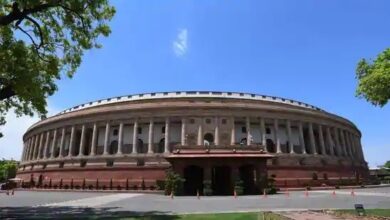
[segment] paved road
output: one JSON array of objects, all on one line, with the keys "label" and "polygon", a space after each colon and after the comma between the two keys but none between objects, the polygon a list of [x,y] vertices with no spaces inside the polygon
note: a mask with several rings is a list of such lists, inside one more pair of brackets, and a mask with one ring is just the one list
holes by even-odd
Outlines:
[{"label": "paved road", "polygon": [[157,214],[188,213],[221,212],[244,211],[257,211],[262,210],[273,211],[277,210],[281,211],[294,210],[321,209],[352,209],[354,204],[359,203],[363,204],[367,208],[390,208],[390,187],[380,188],[359,189],[355,190],[355,196],[352,196],[350,190],[335,190],[336,196],[332,195],[332,191],[310,191],[307,197],[304,192],[290,192],[288,196],[284,194],[272,195],[265,198],[262,196],[241,196],[235,199],[231,196],[225,196],[203,197],[199,199],[195,197],[176,197],[173,199],[167,196],[146,194],[114,193],[60,192],[18,192],[13,196],[7,196],[3,193],[0,193],[0,219],[5,216],[26,217],[35,217],[43,215],[51,216],[56,215],[61,217],[72,214],[76,214],[79,216],[93,214],[102,214],[110,217],[130,215]]}]

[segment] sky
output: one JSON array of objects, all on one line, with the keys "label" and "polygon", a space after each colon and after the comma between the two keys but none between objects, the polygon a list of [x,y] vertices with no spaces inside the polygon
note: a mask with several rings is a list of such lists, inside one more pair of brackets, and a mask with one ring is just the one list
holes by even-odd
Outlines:
[{"label": "sky", "polygon": [[[348,118],[361,130],[365,157],[370,167],[375,167],[390,159],[390,104],[382,108],[373,106],[364,100],[355,97],[356,80],[355,75],[356,64],[362,58],[373,58],[390,45],[390,0],[347,0],[343,1],[335,0],[320,1],[308,0],[273,0],[266,1],[254,0],[227,1],[202,0],[152,1],[135,0],[131,1],[117,0],[112,2],[118,11],[110,24],[113,33],[107,38],[98,39],[104,47],[86,52],[80,67],[72,79],[64,78],[58,82],[59,89],[56,94],[48,98],[49,113],[54,114],[66,108],[99,99],[115,96],[147,92],[188,90],[236,91],[285,97],[312,104],[332,113]],[[22,135],[37,118],[22,117],[17,119],[11,112],[7,117],[9,123],[1,128],[6,137],[0,139],[0,158],[11,158],[20,159],[22,144]]]}]

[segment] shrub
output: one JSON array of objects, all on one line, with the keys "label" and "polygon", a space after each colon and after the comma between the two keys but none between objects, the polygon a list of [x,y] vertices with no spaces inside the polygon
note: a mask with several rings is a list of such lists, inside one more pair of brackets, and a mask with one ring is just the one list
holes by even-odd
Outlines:
[{"label": "shrub", "polygon": [[203,195],[207,196],[211,196],[213,193],[211,186],[212,184],[211,180],[204,180],[203,183]]},{"label": "shrub", "polygon": [[182,191],[182,188],[184,180],[180,175],[170,170],[168,170],[166,174],[165,185],[165,193],[166,195],[170,195],[172,192],[176,195],[180,195]]},{"label": "shrub", "polygon": [[164,190],[165,188],[165,180],[156,180],[157,189],[160,190]]}]

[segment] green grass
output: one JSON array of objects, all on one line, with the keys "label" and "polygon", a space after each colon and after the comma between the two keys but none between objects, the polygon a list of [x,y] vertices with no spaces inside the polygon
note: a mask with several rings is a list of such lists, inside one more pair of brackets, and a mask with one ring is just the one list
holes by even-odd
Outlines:
[{"label": "green grass", "polygon": [[259,212],[250,212],[248,213],[231,213],[209,214],[199,214],[177,215],[161,215],[141,216],[125,218],[121,218],[128,220],[132,219],[155,220],[265,220],[263,219],[270,220],[280,220],[285,219],[274,213],[265,213],[265,218],[263,218],[263,213]]},{"label": "green grass", "polygon": [[[386,217],[390,217],[390,209],[366,209],[365,212],[367,216],[375,216]],[[357,215],[357,212],[354,210],[337,210],[336,213],[341,215],[344,214]]]}]

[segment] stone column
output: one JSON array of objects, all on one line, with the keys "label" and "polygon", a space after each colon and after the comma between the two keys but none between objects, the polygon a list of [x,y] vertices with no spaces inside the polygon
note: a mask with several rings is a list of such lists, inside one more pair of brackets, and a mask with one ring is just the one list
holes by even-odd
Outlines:
[{"label": "stone column", "polygon": [[106,122],[105,133],[104,146],[104,150],[103,155],[108,155],[109,140],[110,138],[110,122]]},{"label": "stone column", "polygon": [[96,121],[93,125],[92,139],[91,142],[91,149],[90,156],[95,156],[96,154],[97,137],[97,131],[98,133],[97,125]]},{"label": "stone column", "polygon": [[317,154],[315,140],[314,138],[313,125],[310,121],[309,123],[309,136],[310,142],[312,153],[313,154]]},{"label": "stone column", "polygon": [[233,116],[231,119],[231,139],[230,143],[232,146],[235,145],[235,121]]},{"label": "stone column", "polygon": [[32,160],[32,158],[34,147],[34,136],[30,137],[29,152],[27,158],[28,156],[28,160]]},{"label": "stone column", "polygon": [[281,149],[279,136],[278,132],[279,134],[278,130],[279,132],[278,127],[279,127],[278,123],[278,119],[274,119],[274,136],[276,144],[277,151],[276,152],[276,153],[280,153],[282,152]]},{"label": "stone column", "polygon": [[38,150],[38,154],[37,159],[41,159],[42,155],[43,148],[44,142],[43,144],[44,133],[41,133],[40,136],[39,146]]},{"label": "stone column", "polygon": [[153,135],[154,123],[153,119],[150,119],[149,127],[148,138],[148,153],[153,153]]},{"label": "stone column", "polygon": [[62,129],[62,135],[60,141],[60,145],[59,156],[61,159],[64,155],[63,156],[64,146],[66,132],[65,127]]},{"label": "stone column", "polygon": [[75,126],[72,126],[71,129],[71,131],[69,143],[69,148],[68,157],[69,157],[73,156],[74,146]]},{"label": "stone column", "polygon": [[24,160],[29,160],[28,157],[29,159],[29,154],[30,148],[31,140],[29,137],[27,140],[27,149],[25,155]]},{"label": "stone column", "polygon": [[350,147],[350,143],[348,134],[349,134],[347,130],[344,130],[343,133],[345,141],[345,146],[348,158],[349,157],[351,157]]},{"label": "stone column", "polygon": [[335,138],[335,144],[336,148],[335,148],[338,154],[338,156],[341,156],[342,153],[340,147],[340,142],[339,137],[338,130],[335,126],[333,129],[334,130]]},{"label": "stone column", "polygon": [[56,142],[57,136],[57,129],[54,129],[53,140],[52,139],[51,151],[50,158],[52,159],[54,158],[54,154]]},{"label": "stone column", "polygon": [[326,154],[325,143],[323,133],[322,125],[320,124],[318,124],[319,140],[321,149],[321,153],[322,155],[326,155],[327,153]]},{"label": "stone column", "polygon": [[330,128],[331,127],[327,126],[326,129],[327,142],[329,147],[330,153],[330,155],[334,156],[332,155],[334,155],[333,142],[331,135]]},{"label": "stone column", "polygon": [[186,119],[184,118],[181,119],[182,124],[181,129],[181,145],[184,146],[186,145]]},{"label": "stone column", "polygon": [[261,137],[261,141],[262,147],[263,145],[265,150],[267,153],[266,140],[266,134],[265,123],[264,118],[260,118],[260,123]]},{"label": "stone column", "polygon": [[34,151],[34,159],[37,160],[39,155],[39,149],[41,142],[41,136],[42,135],[38,134],[36,136],[36,141]]},{"label": "stone column", "polygon": [[123,131],[124,123],[122,122],[121,121],[119,125],[118,138],[118,144],[117,155],[122,155],[123,153]]},{"label": "stone column", "polygon": [[215,140],[214,142],[216,143],[214,144],[218,146],[220,144],[219,137],[219,120],[217,116],[215,119],[215,133],[214,131]]},{"label": "stone column", "polygon": [[250,146],[251,145],[251,141],[252,137],[250,126],[250,118],[248,117],[246,117],[246,122],[247,138],[247,146]]},{"label": "stone column", "polygon": [[43,157],[45,159],[47,159],[47,152],[49,145],[50,135],[50,131],[47,131],[46,136],[45,144],[44,148]]},{"label": "stone column", "polygon": [[165,153],[169,153],[170,152],[169,145],[170,141],[169,138],[169,133],[170,133],[169,129],[170,123],[169,118],[166,118],[165,123],[165,134],[164,151]]},{"label": "stone column", "polygon": [[349,146],[351,158],[355,157],[354,156],[353,142],[351,133],[349,131],[348,134]]},{"label": "stone column", "polygon": [[203,122],[202,119],[198,127],[198,133],[197,144],[198,146],[202,146],[204,145],[203,140],[203,131],[202,124]]},{"label": "stone column", "polygon": [[291,124],[291,121],[287,119],[286,121],[287,135],[288,141],[290,152],[288,153],[292,154],[296,153],[294,151],[294,146],[292,140]]},{"label": "stone column", "polygon": [[80,157],[84,155],[85,143],[85,129],[86,129],[84,124],[83,123],[81,130],[81,135],[80,139],[79,152],[78,156]]},{"label": "stone column", "polygon": [[339,129],[341,140],[342,147],[341,148],[343,152],[344,157],[347,157],[348,156],[346,150],[346,143],[343,130],[341,129]]},{"label": "stone column", "polygon": [[23,162],[24,160],[25,153],[27,148],[26,145],[27,145],[27,141],[23,141],[22,155],[21,156],[20,161]]},{"label": "stone column", "polygon": [[137,150],[138,134],[137,136],[138,128],[138,122],[137,118],[134,122],[133,133],[133,139],[132,154],[136,154],[138,153]]},{"label": "stone column", "polygon": [[357,141],[358,139],[358,144],[360,156],[360,158],[363,162],[364,160],[364,153],[361,143],[361,138],[359,135]]}]

